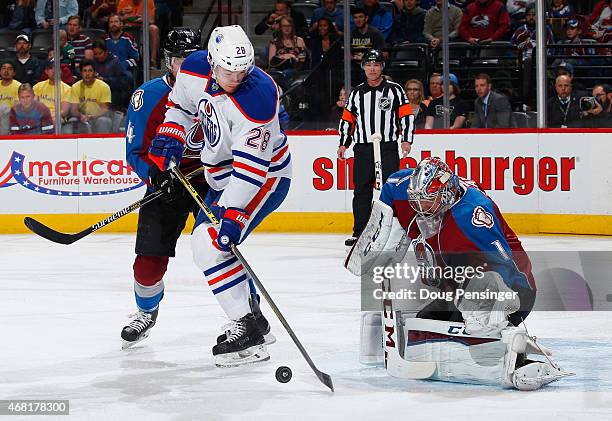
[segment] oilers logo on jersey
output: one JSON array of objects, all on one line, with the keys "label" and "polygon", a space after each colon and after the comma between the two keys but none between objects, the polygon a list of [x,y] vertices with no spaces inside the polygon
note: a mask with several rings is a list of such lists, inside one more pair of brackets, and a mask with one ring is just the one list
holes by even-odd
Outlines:
[{"label": "oilers logo on jersey", "polygon": [[207,98],[203,98],[199,104],[199,121],[201,125],[203,133],[210,147],[213,148],[219,143],[221,136],[221,131],[219,121],[216,110],[211,101]]}]

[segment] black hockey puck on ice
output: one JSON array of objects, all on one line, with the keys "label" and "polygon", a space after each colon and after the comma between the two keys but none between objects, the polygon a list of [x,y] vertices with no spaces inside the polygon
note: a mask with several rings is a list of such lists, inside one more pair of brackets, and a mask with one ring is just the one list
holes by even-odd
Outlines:
[{"label": "black hockey puck on ice", "polygon": [[281,366],[277,368],[275,375],[277,381],[281,383],[287,383],[291,380],[292,376],[292,372],[290,368],[286,366]]}]

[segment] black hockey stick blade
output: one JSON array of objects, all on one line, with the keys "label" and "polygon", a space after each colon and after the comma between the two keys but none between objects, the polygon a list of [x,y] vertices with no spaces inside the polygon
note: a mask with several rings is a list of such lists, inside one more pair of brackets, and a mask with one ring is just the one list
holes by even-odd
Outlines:
[{"label": "black hockey stick blade", "polygon": [[93,228],[90,227],[78,233],[70,234],[59,232],[30,217],[24,217],[24,223],[28,229],[29,229],[34,233],[50,241],[61,244],[69,245],[86,236],[93,232]]}]

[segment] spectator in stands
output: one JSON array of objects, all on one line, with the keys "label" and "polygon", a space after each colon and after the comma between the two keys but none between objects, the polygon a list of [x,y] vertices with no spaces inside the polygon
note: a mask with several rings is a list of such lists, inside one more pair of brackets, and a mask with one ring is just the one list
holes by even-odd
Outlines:
[{"label": "spectator in stands", "polygon": [[311,18],[311,25],[309,29],[310,33],[316,33],[318,27],[318,23],[320,19],[325,18],[332,22],[338,32],[342,34],[344,26],[343,12],[343,8],[337,7],[337,0],[323,0],[323,6],[315,9]]},{"label": "spectator in stands", "polygon": [[25,83],[19,86],[18,93],[19,101],[11,109],[9,118],[10,122],[10,134],[52,134],[54,126],[49,108],[43,104],[36,100],[32,87],[29,83]]},{"label": "spectator in stands", "polygon": [[[530,4],[527,8],[524,16],[525,18],[525,23],[515,31],[510,41],[514,49],[518,51],[523,60],[530,59],[536,46],[536,8],[535,4]],[[554,43],[554,36],[552,30],[548,24],[546,28],[547,34],[547,39],[546,43],[550,44]]]},{"label": "spectator in stands", "polygon": [[[574,66],[568,62],[562,61],[558,63],[555,69],[555,72],[552,78],[556,81],[557,76],[566,75],[570,78],[572,85],[572,92],[578,97],[587,96],[587,91],[583,83],[579,82],[574,79]],[[554,83],[552,87],[551,92],[554,90]]]},{"label": "spectator in stands", "polygon": [[428,86],[430,95],[427,100],[428,101],[427,106],[431,101],[443,96],[442,85],[442,76],[438,73],[433,73],[430,77]]},{"label": "spectator in stands", "polygon": [[389,42],[394,43],[410,42],[411,43],[422,43],[427,41],[423,34],[426,11],[418,6],[418,0],[396,0],[394,3],[395,14],[393,18],[393,24]]},{"label": "spectator in stands", "polygon": [[547,126],[552,128],[559,127],[563,128],[572,127],[580,127],[581,123],[581,111],[579,107],[579,99],[572,91],[572,83],[570,77],[566,75],[561,75],[556,78],[555,85],[556,95],[548,99],[547,104]]},{"label": "spectator in stands", "polygon": [[[76,82],[76,78],[72,72],[70,66],[64,63],[60,63],[61,79],[65,84],[70,85],[74,84]],[[53,48],[48,48],[48,60],[54,60],[54,52]],[[39,81],[43,81],[48,79],[48,72],[46,68],[45,71],[43,71]],[[37,86],[35,84],[34,88]]]},{"label": "spectator in stands", "polygon": [[590,35],[600,43],[607,43],[612,41],[612,0],[601,0],[595,7],[589,18],[590,30]]},{"label": "spectator in stands", "polygon": [[363,7],[368,17],[368,21],[369,25],[379,30],[383,35],[385,40],[389,39],[393,24],[393,18],[392,14],[381,6],[378,0],[363,0]]},{"label": "spectator in stands", "polygon": [[[442,38],[442,10],[443,0],[435,0],[435,6],[428,10],[425,16],[423,34],[430,44],[432,48],[436,48],[440,45]],[[463,14],[462,10],[456,6],[449,4],[449,8],[448,12],[449,18],[449,40],[452,41],[456,39],[459,35],[459,30]]]},{"label": "spectator in stands", "polygon": [[110,16],[117,13],[117,0],[94,0],[92,5],[90,14],[92,19],[91,20],[91,26],[97,28],[102,29],[106,29],[108,26],[108,21]]},{"label": "spectator in stands", "polygon": [[[35,10],[35,19],[38,27],[44,29],[48,29],[53,27],[53,0],[37,0]],[[59,0],[59,23],[62,29],[65,27],[70,17],[78,14],[79,8],[77,0]]]},{"label": "spectator in stands", "polygon": [[510,17],[503,3],[499,0],[476,0],[467,6],[466,11],[462,18],[459,32],[462,39],[474,45],[488,43],[492,41],[501,40],[508,36],[510,25]]},{"label": "spectator in stands", "polygon": [[14,2],[14,7],[10,15],[6,29],[13,31],[19,31],[31,35],[32,31],[36,26],[34,11],[36,0],[18,0]]},{"label": "spectator in stands", "polygon": [[112,121],[109,115],[110,110],[111,96],[110,87],[104,82],[96,78],[95,66],[92,61],[86,60],[81,63],[81,74],[83,79],[75,83],[72,87],[73,96],[78,103],[73,104],[71,114],[79,119],[80,124],[79,132],[92,133],[110,133],[112,128]]},{"label": "spectator in stands", "polygon": [[321,17],[316,24],[317,30],[311,41],[311,68],[315,68],[321,61],[324,55],[332,46],[336,41],[340,41],[340,36],[336,29],[336,27],[330,19],[326,17]]},{"label": "spectator in stands", "polygon": [[573,6],[569,4],[567,0],[553,0],[549,7],[549,16],[553,18],[570,18],[574,15],[574,11]]},{"label": "spectator in stands", "polygon": [[184,11],[183,4],[183,0],[155,0],[156,18],[156,22],[160,32],[160,40],[166,40],[170,30],[183,26],[183,17]]},{"label": "spectator in stands", "polygon": [[507,0],[506,4],[507,10],[510,16],[511,22],[511,29],[513,32],[517,28],[525,23],[526,8],[531,5],[535,5],[535,0]]},{"label": "spectator in stands", "polygon": [[306,38],[308,34],[308,27],[306,18],[301,12],[291,9],[287,0],[277,0],[274,6],[274,10],[264,17],[260,23],[256,25],[254,31],[256,35],[262,35],[270,28],[273,32],[272,37],[276,37],[275,31],[278,30],[279,19],[284,16],[290,16],[294,23],[296,34],[302,38]]},{"label": "spectator in stands", "polygon": [[474,101],[474,108],[475,114],[471,124],[471,128],[508,128],[512,127],[512,111],[509,99],[504,95],[496,92],[492,90],[492,85],[490,75],[482,73],[476,76],[474,84],[477,97]]},{"label": "spectator in stands", "polygon": [[22,83],[30,83],[30,85],[35,84],[38,80],[42,71],[41,65],[38,59],[30,54],[31,43],[30,42],[30,38],[26,34],[21,34],[16,37],[15,45],[16,59],[14,62],[16,75],[15,74],[15,79]]},{"label": "spectator in stands", "polygon": [[337,100],[331,108],[330,111],[330,121],[334,123],[336,129],[343,113],[344,108],[346,104],[346,91],[343,85],[340,89]]},{"label": "spectator in stands", "polygon": [[583,127],[600,128],[608,128],[612,127],[612,87],[606,84],[593,86],[592,95],[597,101],[597,106],[583,112],[587,114],[583,118]]},{"label": "spectator in stands", "polygon": [[351,34],[351,51],[353,63],[361,63],[361,60],[364,53],[372,49],[381,50],[385,45],[384,35],[376,28],[369,25],[369,19],[364,9],[360,8],[354,8],[352,11],[352,16],[355,24],[355,28]]},{"label": "spectator in stands", "polygon": [[[118,14],[126,27],[142,27],[143,18],[142,17],[143,0],[119,0],[117,7]],[[149,32],[150,42],[150,56],[151,66],[157,68],[159,47],[160,43],[160,35],[158,26],[155,25],[155,14],[154,1],[148,0],[148,7]]]},{"label": "spectator in stands", "polygon": [[60,50],[60,58],[61,62],[68,65],[73,68],[75,63],[75,53],[74,48],[71,43],[68,42],[67,34],[65,30],[59,30]]},{"label": "spectator in stands", "polygon": [[85,51],[92,48],[92,42],[89,36],[82,33],[80,18],[77,14],[69,18],[67,26],[67,37],[74,50],[74,60],[77,67],[85,58]]},{"label": "spectator in stands", "polygon": [[283,72],[287,79],[297,71],[303,69],[307,56],[307,52],[305,43],[303,39],[296,35],[293,20],[288,16],[282,16],[279,23],[280,29],[276,38],[272,40],[269,46],[269,69],[274,69]]},{"label": "spectator in stands", "polygon": [[112,106],[114,110],[126,110],[134,85],[133,75],[123,69],[117,57],[108,51],[106,40],[103,38],[97,38],[94,42],[93,50],[96,75],[98,80],[106,82],[109,86],[111,90]]},{"label": "spectator in stands", "polygon": [[18,89],[21,84],[20,82],[14,79],[15,75],[15,70],[13,62],[9,59],[6,59],[1,62],[0,73],[1,80],[0,85],[0,104],[3,104],[8,111],[18,99]]},{"label": "spectator in stands", "polygon": [[[578,56],[595,55],[595,49],[587,47],[586,44],[581,37],[582,31],[580,23],[577,19],[572,19],[566,22],[566,39],[560,42],[564,44],[575,44],[586,45],[583,47],[567,47],[562,50],[561,54],[567,56],[576,56],[576,58],[563,58],[564,61],[577,65],[583,65],[588,64],[588,60],[587,60]],[[553,65],[559,64],[557,60]]]},{"label": "spectator in stands", "polygon": [[[462,128],[466,120],[466,115],[464,107],[459,97],[460,95],[459,83],[457,78],[452,72],[449,76],[449,101],[450,129],[457,129]],[[435,129],[444,128],[444,97],[442,96],[431,101],[428,107],[425,125],[425,129]]]},{"label": "spectator in stands", "polygon": [[109,36],[105,39],[108,50],[118,58],[123,70],[130,72],[136,69],[140,58],[138,48],[132,35],[124,31],[123,23],[118,14],[112,14],[108,20],[108,32]]},{"label": "spectator in stands", "polygon": [[[535,61],[533,57],[534,50],[535,52],[537,31],[536,30],[536,4],[531,4],[526,8],[525,17],[525,23],[516,30],[511,39],[512,46],[520,55],[523,74],[522,81],[522,96],[526,104],[532,105],[535,98]],[[546,27],[547,35],[547,44],[554,44],[554,36],[551,28],[548,24]]]},{"label": "spectator in stands", "polygon": [[[45,67],[45,72],[46,80],[37,83],[32,89],[40,102],[49,108],[53,121],[55,121],[55,89],[54,78],[55,74],[54,65],[54,59],[49,59]],[[60,113],[62,128],[62,133],[72,133],[72,127],[67,122],[70,116],[71,108],[77,101],[73,94],[71,87],[61,80],[60,87]]]},{"label": "spectator in stands", "polygon": [[414,124],[416,129],[420,129],[424,128],[429,101],[425,100],[423,83],[416,79],[409,79],[404,86],[408,101],[415,117]]}]

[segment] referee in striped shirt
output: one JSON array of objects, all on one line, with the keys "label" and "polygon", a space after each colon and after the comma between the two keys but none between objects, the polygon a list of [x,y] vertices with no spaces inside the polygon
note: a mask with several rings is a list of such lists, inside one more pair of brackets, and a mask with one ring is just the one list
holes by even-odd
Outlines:
[{"label": "referee in striped shirt", "polygon": [[364,55],[361,65],[366,75],[366,81],[355,88],[348,97],[339,125],[340,145],[338,149],[338,158],[345,159],[346,150],[354,140],[353,182],[354,186],[353,209],[354,220],[353,235],[345,241],[345,245],[352,246],[369,220],[374,184],[374,153],[371,138],[374,133],[382,134],[381,151],[383,179],[384,183],[389,175],[399,170],[399,156],[397,142],[401,142],[401,147],[404,157],[410,152],[414,133],[414,115],[403,88],[399,84],[387,81],[383,76],[384,60],[382,53],[378,50],[371,50]]}]

